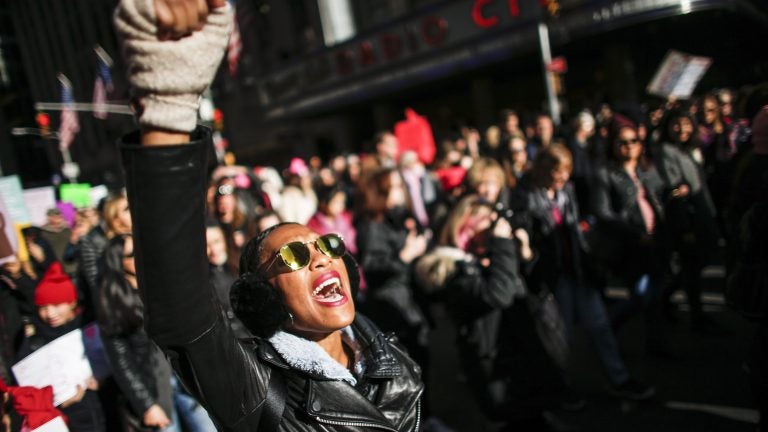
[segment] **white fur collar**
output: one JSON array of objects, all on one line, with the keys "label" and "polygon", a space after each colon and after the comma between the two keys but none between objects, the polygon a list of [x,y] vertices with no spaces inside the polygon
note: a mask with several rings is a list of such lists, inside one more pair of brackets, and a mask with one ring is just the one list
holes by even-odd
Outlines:
[{"label": "white fur collar", "polygon": [[[332,380],[343,380],[354,386],[358,380],[344,367],[332,358],[316,343],[301,337],[283,331],[279,331],[268,340],[275,349],[291,367],[309,373],[322,376]],[[343,341],[354,350],[355,354],[354,370],[356,375],[361,376],[364,370],[364,362],[361,350],[350,327],[341,330]]]}]

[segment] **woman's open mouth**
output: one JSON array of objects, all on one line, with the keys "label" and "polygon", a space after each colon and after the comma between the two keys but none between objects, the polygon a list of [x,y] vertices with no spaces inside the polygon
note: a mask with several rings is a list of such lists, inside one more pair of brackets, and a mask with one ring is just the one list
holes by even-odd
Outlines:
[{"label": "woman's open mouth", "polygon": [[340,277],[338,273],[334,271],[321,276],[314,282],[314,289],[312,295],[314,300],[324,306],[331,307],[339,306],[344,304],[349,300],[342,287]]}]

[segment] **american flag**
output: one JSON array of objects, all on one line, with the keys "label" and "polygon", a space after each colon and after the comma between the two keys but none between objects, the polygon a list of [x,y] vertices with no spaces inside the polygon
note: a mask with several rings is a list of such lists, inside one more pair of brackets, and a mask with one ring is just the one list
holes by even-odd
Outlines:
[{"label": "american flag", "polygon": [[61,97],[62,105],[59,132],[59,146],[62,151],[68,149],[79,129],[77,113],[74,109],[74,97],[71,83],[63,74],[59,74],[58,78],[61,85]]},{"label": "american flag", "polygon": [[107,96],[113,89],[113,84],[110,69],[112,64],[112,60],[108,55],[101,47],[98,46],[95,48],[97,60],[97,70],[93,93],[93,103],[94,107],[93,116],[102,119],[106,119],[108,113],[106,108]]},{"label": "american flag", "polygon": [[235,12],[233,15],[233,28],[229,40],[227,52],[228,68],[231,76],[236,76],[240,56],[242,51],[242,41],[236,14]]}]

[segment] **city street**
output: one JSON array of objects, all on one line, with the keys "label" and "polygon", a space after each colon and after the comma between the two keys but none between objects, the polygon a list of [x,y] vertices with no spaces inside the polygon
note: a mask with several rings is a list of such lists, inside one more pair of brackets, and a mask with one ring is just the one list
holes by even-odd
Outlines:
[{"label": "city street", "polygon": [[[637,431],[670,432],[674,431],[721,432],[755,431],[758,415],[751,405],[749,387],[742,365],[749,346],[754,326],[726,307],[717,286],[722,283],[722,267],[713,267],[704,272],[705,287],[704,306],[715,325],[710,335],[689,331],[687,308],[684,295],[678,292],[674,298],[679,310],[677,323],[667,323],[667,331],[675,353],[674,358],[658,358],[645,353],[643,321],[636,318],[619,331],[618,338],[622,353],[630,371],[639,378],[656,386],[657,394],[654,399],[639,404],[614,398],[605,391],[607,384],[585,334],[577,327],[573,356],[573,386],[588,402],[579,412],[556,411],[557,417],[582,431]],[[452,331],[442,314],[439,325],[433,336],[434,375],[431,380],[433,406],[438,417],[457,431],[474,431],[493,430],[483,420],[466,387],[457,380],[455,355],[452,351]],[[621,297],[623,289],[609,289],[609,297]]]}]

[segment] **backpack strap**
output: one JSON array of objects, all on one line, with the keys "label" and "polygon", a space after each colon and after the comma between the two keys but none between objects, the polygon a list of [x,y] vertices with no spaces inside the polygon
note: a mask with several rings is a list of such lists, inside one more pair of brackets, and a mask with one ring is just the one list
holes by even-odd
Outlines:
[{"label": "backpack strap", "polygon": [[281,371],[277,368],[273,367],[271,373],[266,396],[259,424],[258,430],[262,432],[272,432],[277,431],[282,420],[287,396],[287,385]]}]

